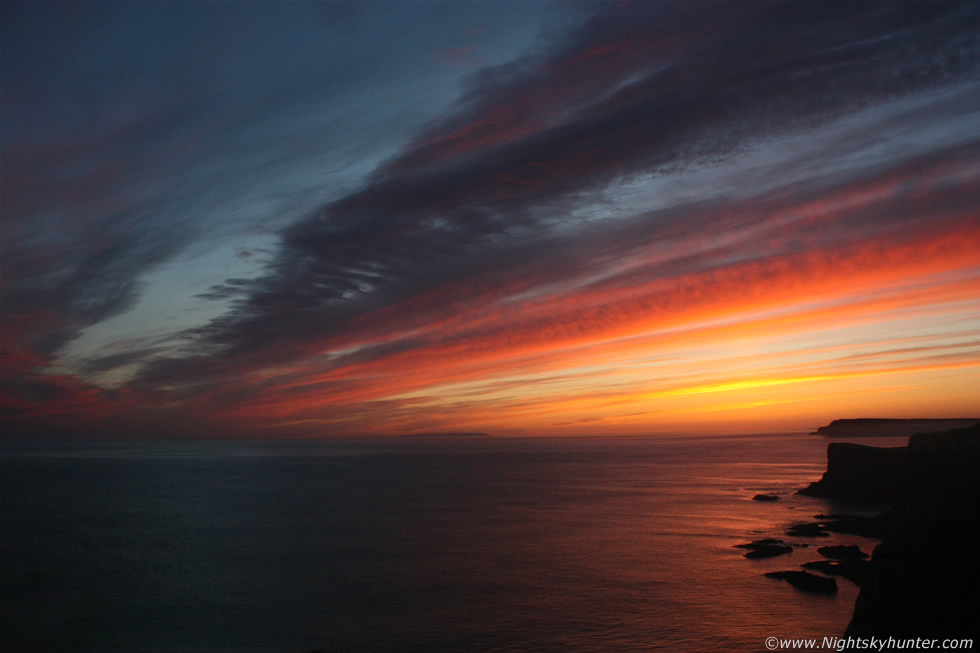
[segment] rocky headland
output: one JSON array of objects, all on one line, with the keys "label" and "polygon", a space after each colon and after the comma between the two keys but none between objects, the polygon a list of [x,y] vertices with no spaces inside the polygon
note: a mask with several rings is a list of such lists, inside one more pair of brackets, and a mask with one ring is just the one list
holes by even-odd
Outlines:
[{"label": "rocky headland", "polygon": [[826,426],[819,427],[813,434],[836,438],[871,437],[907,437],[914,434],[946,431],[953,429],[968,428],[980,423],[980,418],[928,419],[898,419],[860,418],[858,419],[841,419],[835,420]]},{"label": "rocky headland", "polygon": [[808,570],[854,578],[861,588],[846,636],[909,637],[980,637],[980,564],[977,553],[980,540],[980,423],[968,427],[912,434],[906,447],[879,448],[846,443],[831,443],[828,447],[828,466],[823,478],[799,492],[844,502],[869,499],[885,501],[893,507],[874,519],[840,515],[823,515],[811,530],[852,533],[881,539],[868,562],[855,552],[837,548],[821,553],[839,559],[807,564]]},{"label": "rocky headland", "polygon": [[919,433],[911,436],[906,447],[876,447],[844,442],[829,443],[827,452],[828,464],[824,477],[799,492],[806,495],[848,500],[861,499],[884,500],[903,503],[917,503],[937,501],[950,502],[975,493],[977,489],[978,470],[977,463],[980,458],[980,424],[969,427],[936,433]]}]

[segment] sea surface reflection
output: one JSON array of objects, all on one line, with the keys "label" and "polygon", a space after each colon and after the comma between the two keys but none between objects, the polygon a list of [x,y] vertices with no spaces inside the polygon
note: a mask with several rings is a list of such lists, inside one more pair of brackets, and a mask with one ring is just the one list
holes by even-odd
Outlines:
[{"label": "sea surface reflection", "polygon": [[[432,438],[289,443],[225,442],[79,445],[4,445],[0,457],[4,533],[1,539],[4,630],[12,650],[53,651],[350,651],[469,651],[764,650],[764,637],[819,637],[840,635],[849,620],[857,589],[842,579],[836,597],[806,595],[761,574],[819,558],[811,547],[771,560],[747,561],[733,544],[783,533],[784,525],[839,508],[792,492],[822,475],[827,440],[802,434],[529,440]],[[782,495],[776,504],[751,501],[760,492]],[[861,541],[844,535],[818,544]]]}]

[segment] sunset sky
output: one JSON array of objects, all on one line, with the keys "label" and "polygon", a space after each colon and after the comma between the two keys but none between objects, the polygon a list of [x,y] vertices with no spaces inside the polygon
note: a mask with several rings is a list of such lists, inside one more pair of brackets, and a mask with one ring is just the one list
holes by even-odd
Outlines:
[{"label": "sunset sky", "polygon": [[500,435],[637,434],[659,432],[734,432],[813,428],[839,417],[971,417],[980,414],[980,10],[979,2],[316,2],[2,3],[0,24],[2,227],[0,234],[0,407],[5,437],[299,437],[479,430]]}]

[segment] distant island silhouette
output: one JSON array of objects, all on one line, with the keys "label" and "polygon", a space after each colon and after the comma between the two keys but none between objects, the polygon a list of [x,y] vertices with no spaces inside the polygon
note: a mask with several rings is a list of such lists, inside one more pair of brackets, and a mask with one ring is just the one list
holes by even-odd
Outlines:
[{"label": "distant island silhouette", "polygon": [[402,437],[420,438],[424,437],[445,438],[484,438],[491,437],[488,433],[480,432],[424,432],[418,433],[407,434]]}]

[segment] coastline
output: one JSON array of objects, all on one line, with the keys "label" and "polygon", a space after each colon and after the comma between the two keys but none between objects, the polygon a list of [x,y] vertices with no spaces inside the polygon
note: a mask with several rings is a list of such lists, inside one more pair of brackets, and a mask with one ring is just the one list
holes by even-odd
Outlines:
[{"label": "coastline", "polygon": [[833,420],[829,425],[819,427],[813,434],[836,438],[900,437],[909,437],[916,434],[938,433],[956,429],[968,428],[980,423],[980,418],[905,418],[901,419],[889,418],[850,418]]},{"label": "coastline", "polygon": [[[889,507],[876,518],[846,514],[818,515],[816,522],[796,526],[798,532],[816,534],[826,531],[859,535],[880,539],[867,562],[855,553],[851,559],[804,564],[805,572],[781,572],[793,584],[793,578],[814,588],[796,586],[805,591],[819,591],[824,578],[836,575],[850,579],[861,588],[845,636],[888,638],[980,638],[980,567],[976,554],[976,543],[980,538],[980,484],[976,470],[980,469],[980,423],[963,428],[911,434],[905,447],[881,447],[835,442],[828,444],[828,466],[822,478],[798,493],[847,503],[870,500],[882,502]],[[826,436],[829,431],[850,432],[852,438],[863,420],[839,420],[815,432]],[[875,427],[886,421],[888,433],[922,424],[925,420],[868,420]],[[958,425],[972,420],[928,420]]]}]

